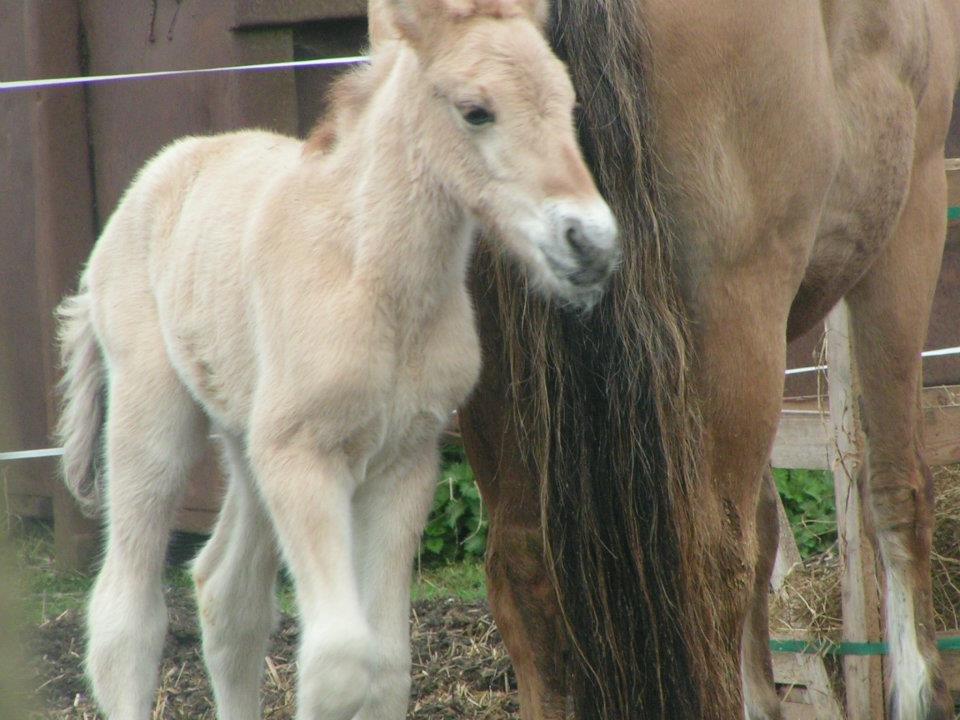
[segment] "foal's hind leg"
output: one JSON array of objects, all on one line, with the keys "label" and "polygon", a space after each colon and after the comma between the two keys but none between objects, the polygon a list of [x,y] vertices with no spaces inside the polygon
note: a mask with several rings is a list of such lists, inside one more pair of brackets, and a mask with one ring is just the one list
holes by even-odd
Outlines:
[{"label": "foal's hind leg", "polygon": [[919,454],[918,431],[921,418],[916,397],[921,377],[920,353],[924,341],[945,231],[943,154],[935,152],[928,162],[915,166],[909,197],[896,233],[888,248],[848,297],[854,336],[853,347],[862,382],[864,424],[868,440],[869,502],[886,576],[886,624],[892,663],[891,717],[897,720],[939,720],[952,717],[952,704],[943,677],[935,642],[931,590],[930,557],[933,521],[932,479]]},{"label": "foal's hind leg", "polygon": [[358,490],[354,500],[356,559],[362,601],[367,619],[376,640],[374,673],[369,697],[355,720],[403,720],[409,703],[411,659],[409,614],[411,577],[413,561],[434,493],[438,472],[438,455],[436,441],[431,441],[422,447],[412,461],[380,478],[372,478]]},{"label": "foal's hind leg", "polygon": [[190,469],[198,456],[203,441],[201,413],[164,358],[140,353],[128,363],[112,363],[106,436],[107,462],[107,548],[105,560],[93,589],[88,612],[89,636],[87,666],[96,699],[110,720],[145,720],[150,716],[167,619],[161,583],[164,561],[172,520]]},{"label": "foal's hind leg", "polygon": [[748,720],[779,720],[782,716],[779,697],[775,689],[769,641],[768,610],[769,586],[778,550],[779,520],[777,510],[777,492],[771,472],[768,467],[761,487],[756,520],[757,525],[758,555],[753,592],[743,632],[741,651],[741,667],[746,715]]},{"label": "foal's hind leg", "polygon": [[275,586],[279,558],[270,521],[253,484],[240,440],[230,436],[224,438],[224,465],[229,474],[227,493],[213,535],[195,562],[193,570],[203,637],[204,655],[214,692],[218,715],[225,720],[254,720],[260,717],[259,690],[269,635],[276,621]]}]

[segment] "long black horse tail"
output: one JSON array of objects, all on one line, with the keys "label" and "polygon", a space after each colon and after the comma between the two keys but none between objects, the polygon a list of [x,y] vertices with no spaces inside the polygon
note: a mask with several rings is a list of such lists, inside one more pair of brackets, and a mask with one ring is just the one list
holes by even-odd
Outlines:
[{"label": "long black horse tail", "polygon": [[540,479],[546,555],[573,650],[571,680],[578,720],[690,719],[723,718],[736,703],[736,640],[716,612],[724,603],[709,579],[717,577],[705,539],[703,513],[699,513],[701,432],[695,399],[687,382],[692,353],[684,307],[678,292],[676,248],[669,235],[669,220],[657,191],[657,165],[648,145],[651,123],[647,84],[651,61],[639,0],[554,0],[550,29],[553,46],[568,66],[579,95],[581,143],[599,188],[619,219],[624,260],[604,300],[589,316],[574,316],[528,298],[522,279],[500,263],[495,272],[506,358],[511,371],[512,403],[528,461]]}]

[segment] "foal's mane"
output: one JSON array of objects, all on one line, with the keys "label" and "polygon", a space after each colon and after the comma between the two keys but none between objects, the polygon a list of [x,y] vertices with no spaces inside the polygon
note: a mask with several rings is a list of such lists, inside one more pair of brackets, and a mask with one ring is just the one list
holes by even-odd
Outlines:
[{"label": "foal's mane", "polygon": [[305,155],[324,154],[332,150],[345,129],[351,127],[368,106],[377,90],[389,73],[397,49],[390,43],[370,61],[342,75],[333,82],[326,95],[328,108],[309,133],[304,143],[303,151]]}]

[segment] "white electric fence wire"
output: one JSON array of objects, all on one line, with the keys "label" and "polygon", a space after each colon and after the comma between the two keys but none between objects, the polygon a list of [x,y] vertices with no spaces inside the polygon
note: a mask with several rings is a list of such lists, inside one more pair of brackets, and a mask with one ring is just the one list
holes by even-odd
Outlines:
[{"label": "white electric fence wire", "polygon": [[[368,62],[368,56],[349,56],[345,57],[219,67],[89,76],[11,81],[0,81],[0,92],[21,91],[133,80],[176,77],[231,72],[269,71],[287,69],[325,67],[358,64]],[[0,463],[12,461],[62,456],[63,452],[62,447],[0,453]],[[939,357],[960,354],[960,346],[923,352],[922,357]],[[813,366],[789,369],[784,372],[787,376],[827,370],[827,365]]]},{"label": "white electric fence wire", "polygon": [[[960,355],[960,347],[953,347],[927,351],[920,354],[924,358],[939,357],[955,355]],[[823,371],[828,369],[828,365],[812,366],[788,369],[785,373],[787,376],[792,375]]]},{"label": "white electric fence wire", "polygon": [[156,71],[118,74],[7,81],[0,81],[0,93],[101,83],[160,78],[165,78],[231,72],[248,72],[350,65],[363,63],[368,60],[368,56],[348,56],[344,57],[231,66],[177,70]]}]

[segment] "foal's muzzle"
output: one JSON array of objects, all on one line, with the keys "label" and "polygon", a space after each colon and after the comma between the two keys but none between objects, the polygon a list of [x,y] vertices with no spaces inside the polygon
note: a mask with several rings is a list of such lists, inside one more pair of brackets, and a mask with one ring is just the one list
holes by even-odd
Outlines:
[{"label": "foal's muzzle", "polygon": [[620,256],[617,225],[612,213],[604,202],[598,200],[587,203],[565,201],[552,203],[548,211],[554,231],[553,244],[545,249],[546,258],[561,285],[569,288],[568,300],[579,305],[592,305],[602,292],[607,281],[619,262]]}]

